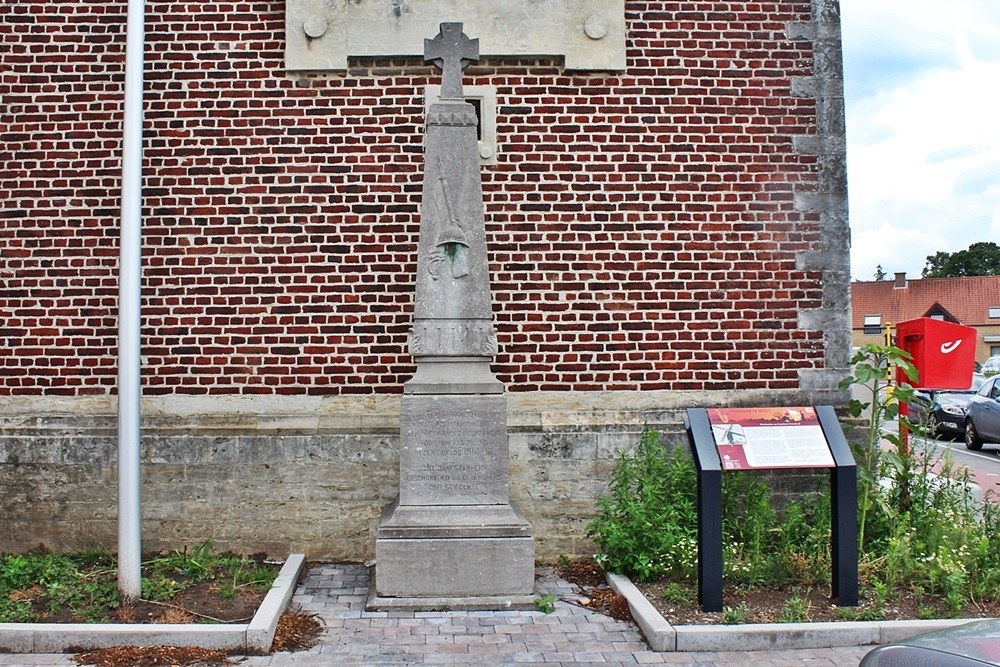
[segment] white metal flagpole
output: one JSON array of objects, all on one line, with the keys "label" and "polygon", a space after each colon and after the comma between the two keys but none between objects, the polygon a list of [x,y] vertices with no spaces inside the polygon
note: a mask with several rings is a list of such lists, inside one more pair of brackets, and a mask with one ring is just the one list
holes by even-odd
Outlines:
[{"label": "white metal flagpole", "polygon": [[125,605],[133,604],[141,598],[140,467],[140,344],[142,159],[144,27],[145,0],[128,0],[125,76],[120,246],[119,274],[118,429],[119,516],[118,527],[118,584],[120,603]]}]

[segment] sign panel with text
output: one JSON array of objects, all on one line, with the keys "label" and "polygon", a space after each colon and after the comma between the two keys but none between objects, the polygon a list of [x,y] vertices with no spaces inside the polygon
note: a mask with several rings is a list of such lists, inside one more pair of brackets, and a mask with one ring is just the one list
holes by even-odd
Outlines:
[{"label": "sign panel with text", "polygon": [[709,408],[707,413],[723,470],[797,468],[833,468],[835,463],[814,407],[768,407],[764,408]]}]

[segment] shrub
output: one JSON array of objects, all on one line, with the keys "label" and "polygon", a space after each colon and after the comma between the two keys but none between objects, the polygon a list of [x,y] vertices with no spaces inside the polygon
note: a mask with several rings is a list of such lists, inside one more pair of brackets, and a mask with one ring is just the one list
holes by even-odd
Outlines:
[{"label": "shrub", "polygon": [[[600,548],[597,560],[607,569],[644,581],[670,575],[693,580],[696,574],[698,520],[696,506],[697,472],[686,446],[664,447],[657,431],[646,426],[634,451],[621,453],[611,480],[609,493],[598,501],[598,515],[588,524],[588,536],[594,538]],[[790,504],[780,517],[771,504],[770,489],[754,472],[727,472],[723,477],[724,560],[727,581],[744,584],[769,584],[793,581],[808,583],[829,580],[829,494],[818,494]]]},{"label": "shrub", "polygon": [[610,493],[598,500],[598,514],[588,525],[587,533],[602,548],[597,560],[608,570],[622,573],[644,582],[668,574],[689,576],[694,573],[697,549],[696,476],[693,460],[684,447],[665,448],[661,442],[659,432],[646,426],[633,452],[621,452],[610,482]]}]

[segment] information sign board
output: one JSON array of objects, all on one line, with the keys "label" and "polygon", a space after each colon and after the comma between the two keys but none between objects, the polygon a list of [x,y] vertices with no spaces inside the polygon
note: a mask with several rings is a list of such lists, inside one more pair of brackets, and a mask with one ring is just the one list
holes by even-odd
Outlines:
[{"label": "information sign board", "polygon": [[719,612],[723,611],[723,541],[722,492],[724,471],[759,468],[828,468],[830,478],[831,566],[831,593],[840,606],[856,606],[858,601],[857,490],[856,465],[836,414],[831,406],[785,408],[687,408],[685,425],[697,472],[698,554],[698,598],[704,611]]},{"label": "information sign board", "polygon": [[723,470],[798,468],[833,468],[835,463],[815,409],[811,407],[767,407],[763,408],[711,408],[707,410],[709,420]]}]

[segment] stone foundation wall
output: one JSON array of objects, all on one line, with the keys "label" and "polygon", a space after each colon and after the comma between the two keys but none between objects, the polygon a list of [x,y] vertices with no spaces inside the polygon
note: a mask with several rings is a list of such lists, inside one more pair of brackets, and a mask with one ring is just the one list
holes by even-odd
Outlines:
[{"label": "stone foundation wall", "polygon": [[[372,557],[378,514],[398,491],[399,397],[362,398],[148,399],[143,403],[143,550],[172,549],[210,539],[220,548],[244,553],[304,551],[310,558],[364,560]],[[618,453],[635,445],[644,422],[663,430],[667,442],[683,443],[683,409],[688,406],[719,404],[727,393],[640,392],[510,395],[509,422],[511,497],[533,525],[538,559],[594,552],[584,530],[594,511],[596,500],[606,489]],[[42,545],[54,549],[78,549],[97,542],[114,548],[117,538],[117,446],[115,404],[110,399],[0,399],[0,518],[0,552],[20,552]],[[836,395],[746,394],[742,400],[791,404],[830,402]]]}]

